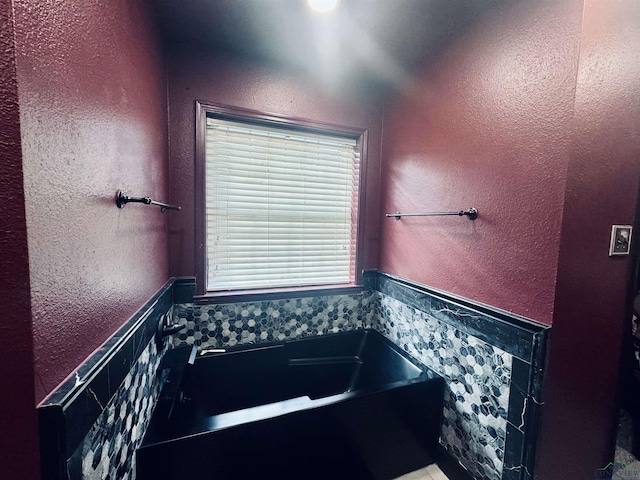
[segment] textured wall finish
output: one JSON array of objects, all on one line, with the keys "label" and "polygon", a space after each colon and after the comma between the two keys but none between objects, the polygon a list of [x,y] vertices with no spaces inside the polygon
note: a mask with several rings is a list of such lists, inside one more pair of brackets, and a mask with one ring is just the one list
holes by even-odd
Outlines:
[{"label": "textured wall finish", "polygon": [[607,251],[611,224],[633,224],[638,195],[640,128],[639,82],[640,5],[636,0],[504,2],[465,35],[415,81],[415,88],[386,109],[383,153],[384,163],[382,192],[383,210],[446,210],[476,206],[481,216],[474,223],[453,217],[382,222],[379,269],[554,325],[545,385],[541,440],[535,477],[541,479],[590,478],[613,458],[613,442],[616,418],[615,390],[623,327],[631,312],[624,309],[630,258],[608,258]]},{"label": "textured wall finish", "polygon": [[33,350],[31,334],[31,307],[30,303],[27,231],[24,203],[22,157],[20,141],[20,125],[16,71],[14,33],[11,0],[0,0],[0,202],[2,210],[0,217],[0,301],[8,307],[3,312],[0,324],[0,363],[3,367],[3,373],[0,377],[0,434],[0,478],[13,479],[38,479],[38,450],[33,381]]},{"label": "textured wall finish", "polygon": [[485,17],[414,79],[413,87],[385,106],[381,213],[396,212],[449,211],[477,207],[481,215],[474,223],[463,217],[423,217],[381,220],[381,242],[378,270],[510,311],[544,323],[551,324],[565,178],[570,141],[581,1],[508,1]]},{"label": "textured wall finish", "polygon": [[569,166],[562,229],[554,319],[543,415],[542,441],[540,448],[540,479],[553,480],[560,478],[593,478],[594,470],[605,466],[613,457],[613,440],[618,416],[615,393],[623,331],[630,328],[631,313],[625,297],[630,263],[630,257],[612,258],[607,256],[611,224],[633,224],[636,210],[640,169],[640,3],[635,0],[613,0],[605,2],[590,0],[585,2],[575,106],[575,135]]},{"label": "textured wall finish", "polygon": [[311,78],[257,64],[245,63],[203,52],[194,47],[170,52],[168,64],[170,125],[170,169],[172,201],[184,207],[180,215],[172,216],[170,234],[170,271],[173,276],[192,275],[196,273],[194,261],[194,180],[195,104],[197,100],[342,125],[369,129],[369,140],[366,199],[360,207],[365,219],[364,230],[364,268],[375,268],[377,259],[378,232],[379,172],[381,121],[380,107],[363,94],[360,98],[344,98],[336,97],[318,87]]},{"label": "textured wall finish", "polygon": [[40,400],[134,313],[168,278],[167,241],[168,216],[177,212],[160,213],[159,209],[133,204],[120,211],[114,204],[115,191],[120,188],[131,194],[167,199],[166,91],[160,45],[145,1],[121,0],[102,2],[15,1],[17,60],[32,298],[36,399]]}]

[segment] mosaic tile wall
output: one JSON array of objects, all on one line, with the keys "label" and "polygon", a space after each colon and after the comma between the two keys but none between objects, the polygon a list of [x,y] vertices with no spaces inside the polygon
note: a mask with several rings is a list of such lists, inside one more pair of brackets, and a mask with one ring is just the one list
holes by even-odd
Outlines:
[{"label": "mosaic tile wall", "polygon": [[503,467],[512,356],[496,347],[431,317],[424,312],[382,293],[369,291],[356,295],[342,295],[257,302],[208,305],[180,304],[173,307],[173,322],[186,323],[187,328],[173,338],[174,346],[195,344],[201,348],[217,348],[266,341],[277,341],[362,328],[375,328],[412,355],[447,379],[448,387],[445,396],[441,445],[478,479],[499,480]]},{"label": "mosaic tile wall", "polygon": [[252,343],[288,340],[303,337],[372,327],[375,310],[376,297],[374,292],[366,291],[358,294],[325,296],[226,304],[206,305],[197,305],[189,303],[175,305],[173,311],[173,322],[186,323],[186,329],[173,336],[172,346],[195,344],[201,348],[219,348]]},{"label": "mosaic tile wall", "polygon": [[374,328],[447,380],[440,442],[443,448],[478,480],[532,480],[539,424],[544,353],[548,328],[510,314],[443,295],[384,274],[376,273],[368,278],[367,289],[359,294],[211,305],[177,303],[173,309],[173,322],[186,323],[187,328],[172,338],[173,346],[194,344],[202,348],[222,348],[236,345],[285,340],[363,328]]},{"label": "mosaic tile wall", "polygon": [[112,479],[123,480],[135,480],[135,450],[141,443],[162,385],[162,380],[155,375],[162,356],[162,351],[158,352],[153,339],[144,350],[114,395],[75,452],[69,463],[69,479],[96,480]]},{"label": "mosaic tile wall", "polygon": [[452,455],[476,478],[494,480],[502,479],[507,424],[512,358],[510,354],[448,324],[435,319],[424,312],[377,291],[377,313],[374,327],[423,363],[445,377],[448,387],[445,391],[444,409],[440,443]]}]

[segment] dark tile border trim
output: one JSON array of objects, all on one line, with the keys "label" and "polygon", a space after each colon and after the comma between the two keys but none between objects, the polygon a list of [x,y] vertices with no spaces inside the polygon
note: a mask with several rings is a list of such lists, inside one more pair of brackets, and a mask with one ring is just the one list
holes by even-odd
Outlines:
[{"label": "dark tile border trim", "polygon": [[361,292],[365,289],[357,284],[352,286],[332,287],[315,287],[275,290],[271,291],[241,292],[200,295],[194,296],[192,301],[199,305],[210,305],[232,303],[239,303],[300,298],[356,294]]},{"label": "dark tile border trim", "polygon": [[321,286],[316,286],[248,291],[235,291],[197,294],[197,285],[195,277],[177,277],[183,284],[177,285],[174,294],[174,304],[189,303],[194,303],[198,305],[209,305],[233,303],[239,303],[300,298],[355,294],[374,289],[378,272],[371,270],[364,270],[361,274],[361,284],[357,285]]},{"label": "dark tile border trim", "polygon": [[195,277],[177,277],[174,282],[173,289],[173,304],[191,303],[196,293],[197,286]]},{"label": "dark tile border trim", "polygon": [[73,453],[84,438],[117,390],[130,370],[155,334],[159,318],[170,310],[175,292],[187,288],[192,279],[170,279],[155,295],[132,316],[112,337],[78,368],[76,372],[45,399],[38,407],[42,479],[67,479],[66,461]]},{"label": "dark tile border trim", "polygon": [[437,319],[453,326],[530,363],[538,359],[537,345],[544,342],[543,338],[550,327],[532,321],[523,317],[483,304],[389,275],[378,271],[376,281],[376,290],[425,312]]}]

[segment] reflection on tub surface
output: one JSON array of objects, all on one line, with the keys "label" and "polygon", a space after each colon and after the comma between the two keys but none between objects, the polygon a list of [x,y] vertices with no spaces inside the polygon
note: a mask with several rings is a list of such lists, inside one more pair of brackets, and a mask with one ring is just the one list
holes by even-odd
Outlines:
[{"label": "reflection on tub surface", "polygon": [[[210,478],[241,478],[255,474],[265,475],[268,469],[280,478],[319,478],[338,474],[333,469],[340,463],[340,475],[351,468],[361,478],[392,478],[432,462],[431,450],[437,441],[442,401],[442,380],[426,368],[418,365],[403,352],[377,332],[363,330],[291,341],[273,345],[248,347],[199,357],[184,369],[181,381],[175,379],[164,388],[142,446],[138,452],[138,478]],[[287,453],[289,467],[283,470],[281,464],[269,467],[241,460],[246,455],[270,463],[269,459],[283,449],[296,456],[294,462]],[[189,465],[198,458],[199,453],[215,460],[211,469],[204,472]],[[309,464],[312,449],[328,450],[322,466]],[[401,453],[395,452],[393,461],[387,461],[380,455],[382,446],[387,444],[387,454],[399,444],[405,445]],[[342,452],[335,457],[336,447]]]}]

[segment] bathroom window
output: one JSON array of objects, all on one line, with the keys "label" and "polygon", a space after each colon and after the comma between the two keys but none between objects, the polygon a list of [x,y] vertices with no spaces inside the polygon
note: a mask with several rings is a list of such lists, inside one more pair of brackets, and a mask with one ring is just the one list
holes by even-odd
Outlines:
[{"label": "bathroom window", "polygon": [[357,283],[357,249],[361,162],[366,131],[278,117],[270,115],[198,103],[197,129],[198,135],[198,215],[202,218],[198,244],[199,261],[205,284],[205,292],[212,292],[337,285],[352,285]]}]

